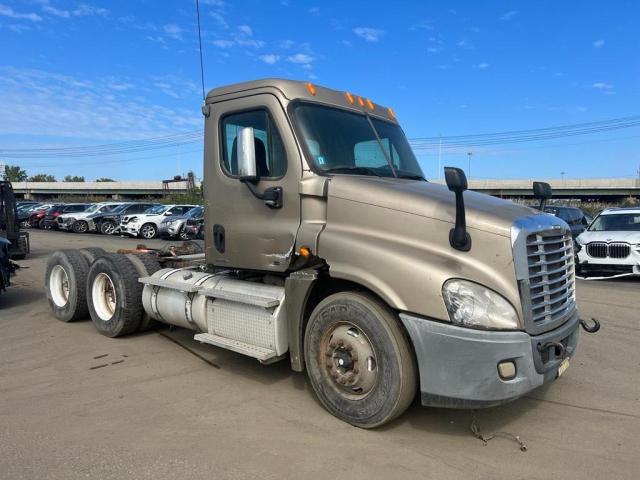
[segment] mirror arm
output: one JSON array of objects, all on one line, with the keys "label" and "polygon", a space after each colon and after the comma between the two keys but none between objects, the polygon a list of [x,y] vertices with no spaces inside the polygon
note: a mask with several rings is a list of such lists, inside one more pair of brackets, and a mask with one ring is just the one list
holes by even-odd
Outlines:
[{"label": "mirror arm", "polygon": [[449,238],[451,246],[456,249],[462,251],[469,251],[471,247],[471,240],[470,236],[466,230],[466,219],[463,195],[463,191],[459,190],[455,191],[456,203],[456,216],[454,228],[450,230]]},{"label": "mirror arm", "polygon": [[257,190],[255,183],[258,179],[257,177],[241,177],[240,181],[246,185],[253,196],[258,199],[263,201],[269,207],[275,209],[282,208],[282,194],[283,192],[282,187],[270,187],[261,193]]}]

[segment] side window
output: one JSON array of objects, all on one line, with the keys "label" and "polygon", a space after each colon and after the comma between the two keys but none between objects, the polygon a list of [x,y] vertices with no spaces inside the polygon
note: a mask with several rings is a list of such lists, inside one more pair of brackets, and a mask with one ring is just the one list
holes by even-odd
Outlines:
[{"label": "side window", "polygon": [[274,124],[266,110],[256,110],[224,116],[222,120],[223,154],[222,164],[227,174],[234,176],[239,175],[237,152],[237,139],[241,130],[246,127],[250,127],[254,129],[257,171],[259,176],[265,178],[280,178],[286,173],[286,158],[281,138]]}]

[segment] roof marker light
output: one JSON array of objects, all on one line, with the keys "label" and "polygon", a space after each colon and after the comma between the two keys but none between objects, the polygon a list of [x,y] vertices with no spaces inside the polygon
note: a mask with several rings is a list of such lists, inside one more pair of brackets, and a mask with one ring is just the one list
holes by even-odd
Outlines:
[{"label": "roof marker light", "polygon": [[344,94],[348,102],[352,105],[353,105],[355,101],[353,96],[348,92],[345,92]]},{"label": "roof marker light", "polygon": [[307,82],[306,87],[309,92],[312,96],[315,96],[316,94],[316,89],[313,84],[312,84],[309,82]]},{"label": "roof marker light", "polygon": [[365,105],[365,103],[363,99],[361,98],[363,97],[358,97],[358,102],[361,107],[364,107]]},{"label": "roof marker light", "polygon": [[373,103],[370,99],[366,99],[366,103],[370,110],[374,110],[375,108],[374,104]]},{"label": "roof marker light", "polygon": [[395,113],[392,108],[388,107],[387,110],[389,114],[390,117],[394,120],[396,120],[396,116]]}]

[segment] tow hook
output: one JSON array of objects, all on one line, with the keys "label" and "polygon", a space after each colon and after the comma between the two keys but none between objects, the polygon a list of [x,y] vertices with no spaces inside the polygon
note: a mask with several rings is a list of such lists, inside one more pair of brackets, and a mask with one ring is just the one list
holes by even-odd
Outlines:
[{"label": "tow hook", "polygon": [[567,354],[565,346],[559,342],[552,341],[542,344],[537,344],[537,348],[539,352],[543,352],[549,348],[554,347],[556,356],[558,356],[563,359],[565,358]]},{"label": "tow hook", "polygon": [[600,329],[600,322],[594,318],[591,319],[593,323],[590,327],[584,319],[579,320],[580,324],[584,330],[588,333],[595,333],[599,331]]}]

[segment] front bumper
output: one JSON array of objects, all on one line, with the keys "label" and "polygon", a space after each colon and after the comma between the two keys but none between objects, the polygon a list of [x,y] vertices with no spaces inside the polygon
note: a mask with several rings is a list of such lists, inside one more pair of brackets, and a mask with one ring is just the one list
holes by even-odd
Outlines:
[{"label": "front bumper", "polygon": [[630,254],[625,258],[613,258],[609,257],[599,258],[592,257],[588,255],[584,245],[577,254],[578,261],[576,266],[577,274],[581,276],[610,276],[636,274],[640,274],[640,251],[632,246]]},{"label": "front bumper", "polygon": [[[473,408],[488,407],[503,404],[522,396],[545,383],[557,379],[559,366],[564,359],[573,356],[577,347],[579,320],[577,313],[561,326],[549,332],[535,336],[519,331],[504,332],[469,329],[401,313],[400,317],[412,340],[419,368],[421,399],[424,406],[455,408]],[[510,380],[502,380],[498,373],[498,363],[510,360],[516,364],[516,376]],[[550,342],[559,342],[566,348],[564,357],[554,346],[540,352],[537,348]]]},{"label": "front bumper", "polygon": [[129,223],[125,224],[120,224],[119,227],[119,233],[124,234],[130,235],[136,237],[138,236],[139,230],[141,226],[140,224],[134,223]]}]

